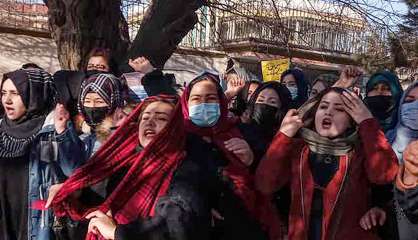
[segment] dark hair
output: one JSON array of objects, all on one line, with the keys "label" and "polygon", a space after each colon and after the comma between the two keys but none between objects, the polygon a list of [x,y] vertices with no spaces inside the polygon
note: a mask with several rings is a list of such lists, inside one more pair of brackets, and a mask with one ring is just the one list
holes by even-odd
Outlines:
[{"label": "dark hair", "polygon": [[23,64],[21,68],[24,69],[33,68],[38,69],[42,69],[41,67],[34,63],[25,63],[27,64]]},{"label": "dark hair", "polygon": [[115,75],[115,76],[119,76],[120,74],[117,64],[111,53],[111,50],[106,48],[93,48],[90,52],[88,56],[88,60],[86,62],[85,69],[87,69],[88,61],[93,57],[103,57],[106,61],[109,67],[111,73]]},{"label": "dark hair", "polygon": [[[196,78],[189,83],[189,86],[190,92],[194,86],[198,83],[204,81],[210,81],[214,83],[217,89],[218,94],[220,97],[223,93],[223,90],[220,84],[220,81],[218,77],[212,74],[206,73]],[[187,97],[189,97],[188,95]]]}]

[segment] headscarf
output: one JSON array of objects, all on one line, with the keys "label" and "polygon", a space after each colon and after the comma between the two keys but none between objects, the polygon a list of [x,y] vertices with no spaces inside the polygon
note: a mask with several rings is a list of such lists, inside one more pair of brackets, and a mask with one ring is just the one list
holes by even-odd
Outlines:
[{"label": "headscarf", "polygon": [[94,126],[100,124],[94,122],[90,119],[85,117],[86,113],[84,105],[84,101],[87,94],[91,92],[97,93],[108,105],[107,115],[113,113],[117,107],[123,107],[123,101],[121,93],[121,84],[118,78],[111,74],[98,74],[90,77],[83,82],[81,88],[82,90],[78,102],[78,111],[82,114],[89,125]]},{"label": "headscarf", "polygon": [[396,126],[398,118],[398,113],[397,111],[399,104],[403,91],[398,78],[396,75],[388,71],[382,71],[372,75],[366,85],[366,97],[369,92],[373,90],[376,85],[382,83],[388,85],[391,91],[392,95],[393,106],[390,107],[389,112],[389,117],[385,119],[378,119],[380,124],[386,133],[389,129],[393,129]]},{"label": "headscarf", "polygon": [[400,101],[400,104],[397,111],[398,117],[398,122],[395,128],[387,133],[387,137],[389,141],[392,145],[392,147],[397,156],[400,163],[404,162],[403,161],[403,153],[409,143],[413,141],[418,139],[418,130],[415,130],[408,127],[403,123],[403,117],[404,113],[402,111],[402,105],[404,104],[406,96],[408,95],[410,91],[417,87],[418,87],[418,81],[414,81],[408,88],[404,93]]},{"label": "headscarf", "polygon": [[15,121],[8,119],[6,113],[0,124],[0,157],[20,157],[26,154],[31,144],[42,127],[48,114],[51,112],[55,105],[56,99],[56,91],[50,74],[41,69],[24,69],[4,74],[0,89],[1,89],[5,80],[10,79],[16,87],[22,99],[23,103],[26,108],[26,114],[19,119]]},{"label": "headscarf", "polygon": [[260,86],[259,86],[252,96],[248,104],[249,116],[252,117],[254,112],[254,108],[258,97],[263,90],[267,89],[271,89],[275,91],[279,97],[280,102],[282,106],[278,109],[280,112],[280,116],[278,116],[276,124],[275,123],[276,128],[274,129],[269,129],[268,132],[264,132],[264,135],[269,134],[267,135],[271,135],[268,137],[273,137],[283,118],[289,109],[292,100],[291,97],[289,90],[284,85],[280,83],[275,81],[274,81],[264,83]]},{"label": "headscarf", "polygon": [[[223,174],[229,178],[234,184],[235,193],[242,199],[246,207],[251,214],[255,209],[255,192],[253,192],[252,184],[252,179],[246,166],[240,161],[236,155],[226,149],[224,142],[233,138],[243,138],[238,128],[237,127],[238,119],[230,118],[228,115],[228,104],[225,96],[219,83],[220,81],[218,77],[212,74],[206,73],[192,80],[182,95],[181,102],[184,122],[186,131],[193,134],[203,137],[207,137],[211,139],[214,144],[218,147],[229,162],[225,168]],[[221,114],[219,119],[213,127],[199,127],[192,122],[189,117],[189,113],[188,102],[192,87],[198,82],[204,79],[207,79],[213,82],[217,86]]]},{"label": "headscarf", "polygon": [[298,94],[296,98],[296,99],[293,100],[291,104],[291,108],[298,108],[307,101],[308,97],[308,92],[309,84],[306,82],[303,71],[299,70],[301,69],[293,68],[295,69],[289,69],[284,72],[281,76],[280,82],[282,83],[284,78],[288,75],[291,74],[294,76],[298,90]]},{"label": "headscarf", "polygon": [[239,91],[235,101],[232,108],[229,110],[232,112],[237,116],[241,116],[245,111],[247,109],[248,101],[249,103],[248,97],[249,93],[249,89],[252,83],[253,84],[257,84],[259,87],[262,83],[258,81],[253,80],[249,82],[246,82],[244,87]]},{"label": "headscarf", "polygon": [[321,100],[324,96],[332,91],[336,92],[340,94],[345,90],[341,88],[333,87],[322,92],[315,97],[309,100],[303,105],[298,109],[299,114],[301,115],[304,123],[304,127],[299,130],[299,134],[304,140],[308,145],[310,150],[315,153],[320,154],[327,154],[335,156],[341,156],[346,154],[353,150],[359,139],[357,129],[355,128],[350,129],[345,133],[343,135],[336,138],[332,139],[319,135],[316,131],[310,128],[314,128],[315,116],[317,110]]},{"label": "headscarf", "polygon": [[[114,218],[118,224],[126,224],[139,218],[145,218],[154,215],[154,208],[159,198],[165,195],[169,187],[173,174],[185,156],[184,150],[185,140],[184,127],[181,115],[181,108],[178,103],[175,108],[168,124],[142,151],[137,151],[140,145],[138,135],[138,120],[142,113],[148,105],[156,101],[173,102],[177,98],[166,96],[149,97],[137,107],[124,122],[89,161],[86,165],[77,170],[65,183],[54,199],[52,205],[55,212],[58,216],[69,215],[75,220],[81,220],[87,214],[97,209],[105,212],[112,210]],[[87,208],[82,206],[71,197],[73,193],[81,189],[97,184],[121,170],[127,168],[127,172],[114,190],[101,205],[95,208]]]}]

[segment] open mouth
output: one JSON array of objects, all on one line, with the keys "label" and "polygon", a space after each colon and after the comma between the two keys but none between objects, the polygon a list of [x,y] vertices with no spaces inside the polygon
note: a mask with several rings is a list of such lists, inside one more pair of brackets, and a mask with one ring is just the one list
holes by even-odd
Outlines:
[{"label": "open mouth", "polygon": [[152,137],[156,135],[156,132],[153,130],[145,130],[144,134],[146,138],[147,137]]},{"label": "open mouth", "polygon": [[325,118],[324,120],[323,118],[322,125],[323,129],[330,129],[332,125],[332,123],[331,119],[327,118]]}]

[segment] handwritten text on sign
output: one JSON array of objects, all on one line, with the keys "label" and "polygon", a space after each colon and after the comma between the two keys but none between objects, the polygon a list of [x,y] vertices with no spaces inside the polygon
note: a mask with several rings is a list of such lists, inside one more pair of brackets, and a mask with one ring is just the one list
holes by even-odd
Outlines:
[{"label": "handwritten text on sign", "polygon": [[263,78],[264,81],[269,81],[280,80],[280,78],[281,74],[289,68],[290,63],[289,59],[278,59],[280,60],[275,60],[263,61],[261,62]]}]

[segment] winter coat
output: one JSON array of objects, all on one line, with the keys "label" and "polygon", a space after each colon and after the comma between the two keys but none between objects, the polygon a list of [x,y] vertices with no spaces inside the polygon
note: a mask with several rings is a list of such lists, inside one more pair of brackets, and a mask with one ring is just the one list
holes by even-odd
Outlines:
[{"label": "winter coat", "polygon": [[[339,168],[331,181],[323,191],[322,240],[332,240],[337,239],[341,240],[350,239],[379,239],[373,232],[363,230],[359,224],[361,217],[370,209],[370,189],[371,183],[380,184],[385,184],[390,182],[395,178],[398,168],[396,156],[379,127],[379,123],[374,119],[369,119],[362,122],[359,126],[359,132],[360,142],[351,153],[340,157]],[[256,187],[265,194],[270,195],[290,181],[292,200],[289,221],[289,239],[308,239],[310,217],[314,186],[314,182],[309,163],[309,155],[310,151],[306,143],[301,139],[288,137],[280,132],[275,138],[257,170],[256,177]]]}]

